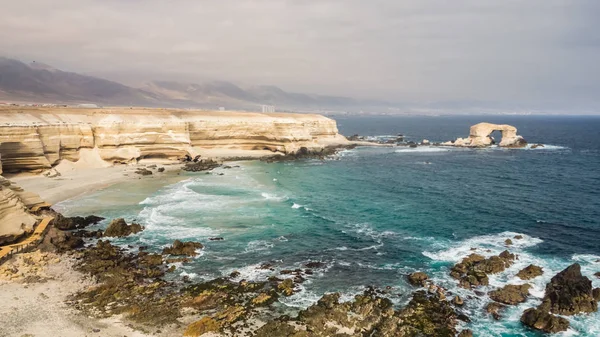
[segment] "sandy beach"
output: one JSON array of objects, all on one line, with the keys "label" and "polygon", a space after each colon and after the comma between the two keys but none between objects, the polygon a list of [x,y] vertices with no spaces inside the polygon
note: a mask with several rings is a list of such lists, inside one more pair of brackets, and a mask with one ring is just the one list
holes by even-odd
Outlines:
[{"label": "sandy beach", "polygon": [[68,258],[51,253],[43,253],[37,251],[30,253],[20,254],[0,267],[0,302],[2,306],[0,313],[0,337],[19,336],[57,336],[74,337],[87,336],[142,337],[147,335],[129,327],[118,317],[113,317],[109,319],[95,319],[84,315],[65,303],[69,295],[87,287],[95,285],[93,281],[82,274],[72,269],[72,261]]},{"label": "sandy beach", "polygon": [[21,174],[6,177],[15,182],[25,190],[39,194],[42,199],[48,203],[53,204],[111,186],[120,182],[136,179],[160,179],[168,175],[173,175],[180,170],[181,164],[157,165],[157,166],[166,168],[164,173],[155,173],[150,176],[142,176],[135,173],[137,169],[145,167],[149,165],[138,164],[140,165],[119,165],[110,167],[96,168],[88,168],[70,169],[60,165],[55,169],[60,172],[60,176],[50,178],[42,175]]}]

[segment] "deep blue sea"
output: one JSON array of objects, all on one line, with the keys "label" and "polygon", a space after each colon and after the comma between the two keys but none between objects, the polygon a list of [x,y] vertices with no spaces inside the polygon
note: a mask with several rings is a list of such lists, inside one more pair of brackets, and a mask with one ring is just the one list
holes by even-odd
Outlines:
[{"label": "deep blue sea", "polygon": [[[273,272],[256,268],[264,263],[272,263],[277,270],[295,268],[311,261],[323,261],[327,266],[307,279],[299,293],[282,300],[282,306],[294,309],[309,306],[326,292],[341,291],[347,300],[367,285],[392,286],[397,295],[392,298],[398,305],[405,304],[414,288],[406,282],[406,274],[418,270],[427,272],[438,283],[466,299],[466,312],[473,322],[463,326],[473,330],[476,336],[539,336],[521,326],[518,319],[524,309],[539,304],[545,285],[552,276],[575,261],[581,264],[583,273],[592,279],[595,287],[600,287],[600,280],[592,275],[600,270],[600,117],[518,116],[381,117],[335,117],[341,133],[377,136],[404,134],[408,140],[445,141],[468,136],[470,125],[483,121],[514,125],[530,143],[541,143],[546,146],[535,149],[453,149],[433,147],[406,148],[402,147],[382,148],[366,147],[343,151],[336,157],[324,161],[310,160],[283,163],[243,162],[236,168],[215,170],[225,175],[197,173],[168,178],[137,180],[111,187],[58,205],[68,215],[98,214],[109,218],[122,217],[142,223],[147,229],[132,238],[115,240],[118,244],[139,243],[158,251],[175,239],[195,240],[206,244],[202,254],[190,264],[178,266],[177,273],[199,281],[225,275],[237,269],[245,279],[264,279]],[[488,256],[505,250],[504,240],[518,234],[525,236],[507,249],[519,256],[518,262],[502,273],[491,277],[491,284],[483,292],[508,284],[524,283],[514,276],[522,268],[532,263],[544,267],[544,275],[533,280],[532,296],[526,303],[508,308],[500,322],[483,313],[489,299],[460,288],[448,274],[450,267],[477,248],[478,253]],[[600,336],[600,313],[569,318],[572,328],[563,336]],[[224,241],[207,241],[214,236],[224,237]]]}]

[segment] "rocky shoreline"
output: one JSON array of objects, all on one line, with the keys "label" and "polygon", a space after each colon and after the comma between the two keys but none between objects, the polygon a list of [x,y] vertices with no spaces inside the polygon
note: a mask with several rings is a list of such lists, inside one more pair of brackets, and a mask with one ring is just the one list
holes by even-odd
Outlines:
[{"label": "rocky shoreline", "polygon": [[[114,219],[105,230],[87,231],[86,227],[103,219],[95,216],[68,218],[50,210],[43,215],[53,215],[56,220],[40,247],[41,252],[72,261],[73,270],[93,280],[93,284],[69,295],[66,304],[87,316],[102,319],[118,316],[125,319],[130,327],[147,335],[222,336],[440,336],[473,336],[474,332],[460,328],[471,320],[463,312],[464,305],[471,298],[462,298],[437,285],[423,271],[407,275],[409,283],[415,287],[408,305],[398,308],[388,298],[395,295],[394,288],[381,289],[365,286],[364,291],[351,300],[343,302],[339,293],[326,294],[316,303],[292,316],[278,309],[277,304],[279,298],[293,295],[306,276],[326,266],[317,260],[306,264],[301,268],[276,272],[268,262],[257,268],[274,271],[259,282],[241,279],[236,271],[227,276],[204,282],[194,283],[187,277],[176,277],[172,274],[175,270],[174,262],[185,263],[204,247],[202,243],[176,241],[161,252],[148,252],[146,247],[129,246],[127,250],[114,245],[105,238],[127,236],[144,229],[141,225],[124,223],[123,219]],[[570,321],[558,315],[573,315],[597,311],[600,298],[600,288],[593,289],[590,280],[581,274],[579,265],[574,264],[552,278],[546,288],[546,293],[540,306],[525,310],[520,321],[529,328],[546,332],[566,331]],[[487,297],[491,300],[486,309],[495,319],[502,320],[504,307],[524,302],[529,295],[530,284],[511,284],[483,295],[476,289],[488,283],[488,275],[502,272],[519,258],[507,250],[498,255],[486,258],[476,253],[471,254],[451,268],[450,273],[463,288],[471,289],[474,297]],[[44,276],[33,277],[9,262],[0,268],[0,274],[17,281],[22,273],[26,282],[44,282]],[[518,277],[525,281],[539,277],[544,271],[532,264],[518,272]],[[521,240],[517,237],[509,240]]]}]

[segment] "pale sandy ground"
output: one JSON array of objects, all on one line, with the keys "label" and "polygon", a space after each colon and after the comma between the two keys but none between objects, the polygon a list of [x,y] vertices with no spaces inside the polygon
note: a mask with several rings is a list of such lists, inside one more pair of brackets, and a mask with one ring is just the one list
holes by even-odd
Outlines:
[{"label": "pale sandy ground", "polygon": [[23,278],[10,281],[3,280],[0,274],[0,337],[20,337],[24,336],[33,337],[56,337],[60,336],[69,337],[95,336],[120,337],[139,337],[148,336],[125,325],[118,317],[102,320],[87,317],[64,303],[68,295],[93,284],[91,280],[87,279],[81,274],[71,269],[71,261],[63,258],[60,262],[53,261],[35,271],[30,270],[20,265],[19,261],[14,258],[5,263],[2,267],[15,263],[25,275],[38,275],[43,274],[48,280],[44,282],[24,283]]},{"label": "pale sandy ground", "polygon": [[146,165],[137,165],[133,166],[123,165],[101,168],[93,168],[61,169],[60,164],[56,169],[62,174],[57,177],[51,178],[40,175],[19,175],[7,177],[25,190],[39,194],[42,200],[52,204],[105,188],[120,182],[135,179],[159,179],[169,172],[180,170],[181,164],[162,165],[158,163],[158,167],[165,167],[167,173],[157,173],[155,169],[152,176],[140,176],[134,172],[139,168]]}]

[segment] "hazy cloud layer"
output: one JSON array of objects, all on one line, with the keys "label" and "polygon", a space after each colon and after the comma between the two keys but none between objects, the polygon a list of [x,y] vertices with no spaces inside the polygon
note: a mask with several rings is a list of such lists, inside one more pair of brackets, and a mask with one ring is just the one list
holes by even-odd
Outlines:
[{"label": "hazy cloud layer", "polygon": [[581,108],[600,107],[600,19],[600,0],[514,0],[492,1],[470,0],[369,0],[176,0],[172,1],[156,0],[0,0],[3,15],[0,21],[0,54],[28,61],[37,60],[65,69],[132,81],[158,79],[196,81],[220,79],[256,84],[275,84],[290,90],[402,101],[479,101],[502,102],[544,107],[573,105]]}]

